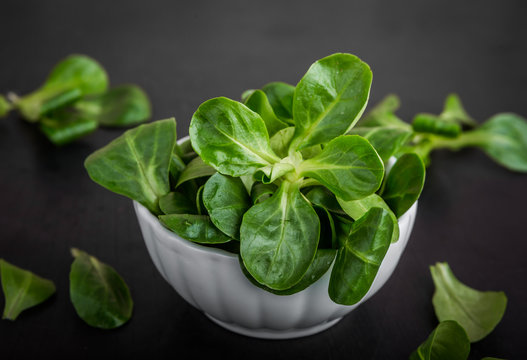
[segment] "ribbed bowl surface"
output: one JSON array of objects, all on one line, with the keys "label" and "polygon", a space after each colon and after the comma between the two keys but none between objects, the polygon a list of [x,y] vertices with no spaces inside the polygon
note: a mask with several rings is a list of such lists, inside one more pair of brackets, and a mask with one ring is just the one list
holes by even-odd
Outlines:
[{"label": "ribbed bowl surface", "polygon": [[399,241],[390,245],[372,286],[366,296],[357,305],[347,306],[336,304],[328,297],[328,287],[331,269],[315,283],[301,292],[287,296],[280,296],[272,294],[254,286],[242,273],[237,255],[218,249],[202,246],[186,240],[165,228],[148,210],[135,201],[134,206],[146,246],[155,265],[162,275],[186,301],[209,316],[215,322],[228,329],[249,336],[274,339],[292,338],[313,334],[329,327],[370,297],[382,287],[394,270],[407,243],[415,218],[417,207],[417,202],[399,219],[400,233]]}]

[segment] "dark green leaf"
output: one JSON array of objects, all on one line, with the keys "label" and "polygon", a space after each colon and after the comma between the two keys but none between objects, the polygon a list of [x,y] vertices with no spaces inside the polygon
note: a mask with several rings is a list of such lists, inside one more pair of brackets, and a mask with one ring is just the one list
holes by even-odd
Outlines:
[{"label": "dark green leaf", "polygon": [[[180,176],[186,167],[186,165],[184,161],[178,156],[176,151],[175,150],[171,157],[169,168],[169,176],[170,180],[171,188],[174,187],[175,188]],[[177,148],[177,143],[175,148],[176,150]]]},{"label": "dark green leaf", "polygon": [[159,216],[160,221],[169,229],[183,238],[197,243],[208,244],[214,244],[229,242],[232,239],[215,227],[215,226],[211,221],[209,216],[205,215],[177,214],[172,214],[168,215],[163,215]]},{"label": "dark green leaf", "polygon": [[393,222],[394,230],[393,230],[391,242],[396,242],[399,238],[399,228],[397,219],[395,215],[390,208],[380,196],[376,194],[372,194],[359,200],[345,201],[341,199],[337,199],[343,210],[353,219],[357,220],[367,213],[370,209],[375,207],[382,208],[388,212]]},{"label": "dark green leaf", "polygon": [[25,119],[35,122],[45,113],[63,106],[85,95],[102,93],[108,88],[108,78],[105,71],[98,62],[84,55],[70,55],[55,66],[52,70],[44,84],[37,90],[27,95],[20,98],[15,104]]},{"label": "dark green leaf", "polygon": [[182,172],[179,177],[176,187],[189,180],[198,178],[203,177],[207,177],[212,175],[216,173],[216,170],[212,167],[203,162],[203,161],[200,157],[196,157],[191,161],[188,164]]},{"label": "dark green leaf", "polygon": [[40,129],[52,143],[59,146],[64,145],[82,137],[96,130],[98,126],[97,121],[69,111],[64,109],[60,109],[51,113],[43,118],[39,123]]},{"label": "dark green leaf", "polygon": [[202,103],[192,118],[189,131],[193,147],[203,160],[225,175],[236,176],[251,174],[257,169],[271,164],[280,160],[273,152],[270,147],[268,134],[264,122],[260,116],[242,104],[226,98],[215,98]]},{"label": "dark green leaf", "polygon": [[241,227],[241,255],[246,268],[258,282],[276,290],[282,290],[290,288],[301,280],[312,262],[318,245],[320,225],[317,214],[298,189],[298,185],[283,181],[278,191],[270,198],[250,208],[244,215]]},{"label": "dark green leaf", "polygon": [[393,211],[398,218],[404,214],[413,204],[419,197],[423,188],[425,179],[425,166],[421,158],[416,153],[408,153],[401,156],[392,167],[387,177],[383,186],[383,191],[381,195],[384,200]]},{"label": "dark green leaf", "polygon": [[11,264],[0,258],[0,269],[2,285],[5,299],[5,305],[2,318],[5,319],[14,320],[18,317],[20,313],[27,309],[37,305],[49,298],[56,291],[54,283],[51,281],[40,277],[28,271]]},{"label": "dark green leaf", "polygon": [[199,187],[196,193],[196,197],[195,204],[196,202],[197,211],[198,215],[209,215],[207,209],[204,204],[203,197],[203,195],[204,185],[203,185]]},{"label": "dark green leaf", "polygon": [[244,185],[240,179],[231,177],[217,173],[211,176],[204,186],[203,197],[203,201],[208,211],[212,222],[223,232],[233,238],[239,239],[239,231],[243,216],[252,204]]},{"label": "dark green leaf", "polygon": [[90,326],[106,329],[110,329],[118,327],[127,322],[132,317],[133,303],[128,287],[124,281],[114,269],[110,266],[101,262],[94,257],[78,249],[72,249],[71,252],[75,259],[72,264],[70,274],[70,298],[75,309],[80,318],[84,320]]},{"label": "dark green leaf", "polygon": [[454,138],[458,136],[461,132],[461,127],[458,123],[445,120],[437,116],[430,114],[422,113],[415,116],[412,123],[412,127],[415,132],[422,133],[427,133],[439,135],[446,137]]},{"label": "dark green leaf", "polygon": [[274,194],[278,188],[273,184],[269,184],[257,183],[252,187],[251,194],[251,198],[253,202],[253,204],[259,203],[265,200]]},{"label": "dark green leaf", "polygon": [[93,95],[88,96],[73,104],[73,108],[85,117],[95,120],[101,125],[111,127],[119,127],[135,125],[145,121],[151,116],[151,106],[147,95],[141,88],[135,85],[122,85],[110,89],[110,90],[101,94]]},{"label": "dark green leaf", "polygon": [[187,195],[179,192],[171,192],[159,198],[159,206],[161,210],[164,214],[196,214],[197,212],[196,205],[193,201],[189,199]]},{"label": "dark green leaf", "polygon": [[299,167],[298,172],[303,176],[308,176],[314,178],[324,185],[336,195],[345,200],[350,200],[359,199],[373,193],[380,187],[384,174],[384,166],[378,154],[368,142],[368,141],[356,135],[344,135],[330,141],[320,154],[315,157],[304,161]]},{"label": "dark green leaf", "polygon": [[294,86],[281,82],[272,82],[265,85],[261,90],[266,94],[270,104],[278,118],[290,124],[294,124],[292,118],[293,120],[293,99],[295,88]]},{"label": "dark green leaf", "polygon": [[319,249],[337,249],[338,247],[337,236],[334,222],[333,217],[328,209],[322,206],[316,205],[312,205],[317,214],[319,218],[320,224],[320,230]]},{"label": "dark green leaf", "polygon": [[361,116],[366,106],[368,100],[372,78],[372,74],[368,65],[352,54],[333,54],[314,63],[297,85],[294,96],[293,105],[293,113],[296,129],[292,145],[292,149],[302,149],[313,145],[325,143],[338,136],[344,134],[351,129]]},{"label": "dark green leaf", "polygon": [[329,295],[334,302],[345,305],[352,305],[357,303],[366,295],[374,280],[383,259],[390,245],[394,227],[392,219],[386,210],[379,208],[372,208],[366,214],[351,225],[350,232],[342,245],[339,249],[331,275],[329,287]]},{"label": "dark green leaf", "polygon": [[493,160],[511,170],[522,172],[527,172],[527,121],[518,115],[507,113],[496,115],[486,122],[478,129],[473,132],[472,137],[476,139],[476,144],[484,150]]},{"label": "dark green leaf", "polygon": [[426,341],[420,345],[416,351],[410,356],[410,360],[463,360],[467,359],[470,351],[470,344],[466,332],[459,324],[454,321],[445,321],[440,323],[430,335]]},{"label": "dark green leaf", "polygon": [[413,132],[397,127],[384,126],[386,127],[356,127],[350,131],[350,134],[355,134],[366,138],[375,149],[385,164],[387,164],[390,157],[394,155],[405,145],[412,135]]},{"label": "dark green leaf", "polygon": [[455,320],[465,329],[471,342],[479,341],[489,334],[501,320],[505,312],[507,301],[506,295],[502,292],[486,291],[487,292],[478,291],[467,286],[460,282],[454,275],[447,263],[436,263],[436,265],[430,267],[432,276],[436,289],[432,300],[437,317],[441,322],[447,320]]},{"label": "dark green leaf", "polygon": [[169,169],[176,142],[176,124],[174,119],[166,119],[143,125],[127,131],[107,145],[91,154],[85,161],[85,166],[92,180],[113,192],[124,195],[139,202],[155,214],[160,214],[158,203],[159,198],[170,191],[169,182]]},{"label": "dark green leaf", "polygon": [[334,194],[323,186],[315,186],[306,194],[306,198],[313,204],[323,207],[333,212],[341,215],[345,215],[346,213],[342,208],[338,202]]},{"label": "dark green leaf", "polygon": [[245,101],[245,105],[250,109],[259,114],[263,120],[266,126],[269,136],[273,136],[277,132],[282,129],[283,129],[289,126],[279,119],[278,119],[273,110],[268,100],[266,95],[263,91],[259,90],[255,90]]},{"label": "dark green leaf", "polygon": [[275,290],[259,283],[255,280],[245,267],[242,260],[240,258],[240,265],[243,272],[250,281],[256,286],[274,294],[283,296],[295,294],[305,289],[318,280],[327,272],[333,262],[337,251],[333,249],[318,249],[312,263],[300,281],[291,288],[283,290]]}]

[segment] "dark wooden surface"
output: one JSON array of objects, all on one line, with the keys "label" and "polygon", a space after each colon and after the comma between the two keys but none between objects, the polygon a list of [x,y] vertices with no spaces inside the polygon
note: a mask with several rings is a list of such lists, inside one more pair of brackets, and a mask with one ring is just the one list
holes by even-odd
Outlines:
[{"label": "dark wooden surface", "polygon": [[[0,257],[55,281],[58,290],[51,300],[22,314],[16,322],[0,321],[1,359],[28,359],[46,356],[83,359],[112,355],[116,358],[170,358],[311,359],[405,359],[428,335],[437,324],[431,302],[433,286],[428,267],[437,261],[447,261],[462,281],[477,289],[506,291],[509,301],[505,317],[492,334],[472,346],[471,359],[493,356],[510,359],[526,358],[525,334],[527,294],[526,231],[527,176],[502,169],[477,150],[465,150],[458,153],[436,152],[432,158],[413,233],[407,248],[392,278],[377,295],[328,331],[312,337],[287,341],[264,341],[235,335],[217,326],[179,297],[157,272],[146,251],[130,201],[105,190],[90,181],[83,167],[84,157],[122,133],[117,130],[101,130],[69,146],[55,149],[36,129],[13,114],[0,122]],[[191,115],[201,102],[216,95],[237,98],[242,91],[277,79],[295,84],[314,60],[336,52],[352,52],[370,64],[374,74],[370,104],[395,91],[402,98],[401,116],[409,120],[417,111],[438,112],[447,93],[458,92],[470,113],[481,122],[497,112],[510,111],[527,116],[527,41],[526,6],[524,1],[433,1],[370,1],[366,2],[298,1],[235,2],[225,1],[152,2],[122,1],[2,1],[0,8],[0,92],[28,93],[40,84],[53,64],[69,53],[85,53],[99,60],[106,68],[113,84],[132,82],[143,86],[152,99],[155,119],[176,116],[180,136],[186,136]],[[68,250],[75,245],[117,268],[130,287],[135,303],[133,319],[120,329],[106,332],[89,327],[78,318],[69,300],[68,274],[72,259]]]}]

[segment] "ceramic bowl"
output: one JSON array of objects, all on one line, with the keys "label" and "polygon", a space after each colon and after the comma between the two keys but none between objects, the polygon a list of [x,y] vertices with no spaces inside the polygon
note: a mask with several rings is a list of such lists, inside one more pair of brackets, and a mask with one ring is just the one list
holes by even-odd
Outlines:
[{"label": "ceramic bowl", "polygon": [[331,269],[315,283],[301,292],[287,296],[274,295],[253,285],[242,273],[237,255],[218,249],[204,246],[185,240],[167,229],[144,207],[134,201],[134,206],[143,236],[149,253],[155,265],[161,274],[186,301],[203,312],[214,322],[231,331],[253,337],[271,339],[285,339],[311,335],[329,328],[377,292],[385,283],[393,272],[406,245],[412,229],[417,209],[417,202],[399,219],[400,236],[398,241],[390,245],[371,288],[360,302],[351,306],[338,305],[329,298],[328,289]]}]

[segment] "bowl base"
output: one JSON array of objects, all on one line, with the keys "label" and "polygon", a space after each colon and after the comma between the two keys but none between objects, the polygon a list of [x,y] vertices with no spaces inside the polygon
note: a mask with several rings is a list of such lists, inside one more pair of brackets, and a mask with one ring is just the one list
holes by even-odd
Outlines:
[{"label": "bowl base", "polygon": [[243,327],[235,324],[223,322],[206,313],[205,314],[208,318],[220,326],[235,333],[251,337],[265,339],[289,339],[303,337],[316,334],[325,330],[331,327],[341,320],[343,318],[339,318],[313,326],[308,328],[280,330],[264,329],[252,329]]}]

